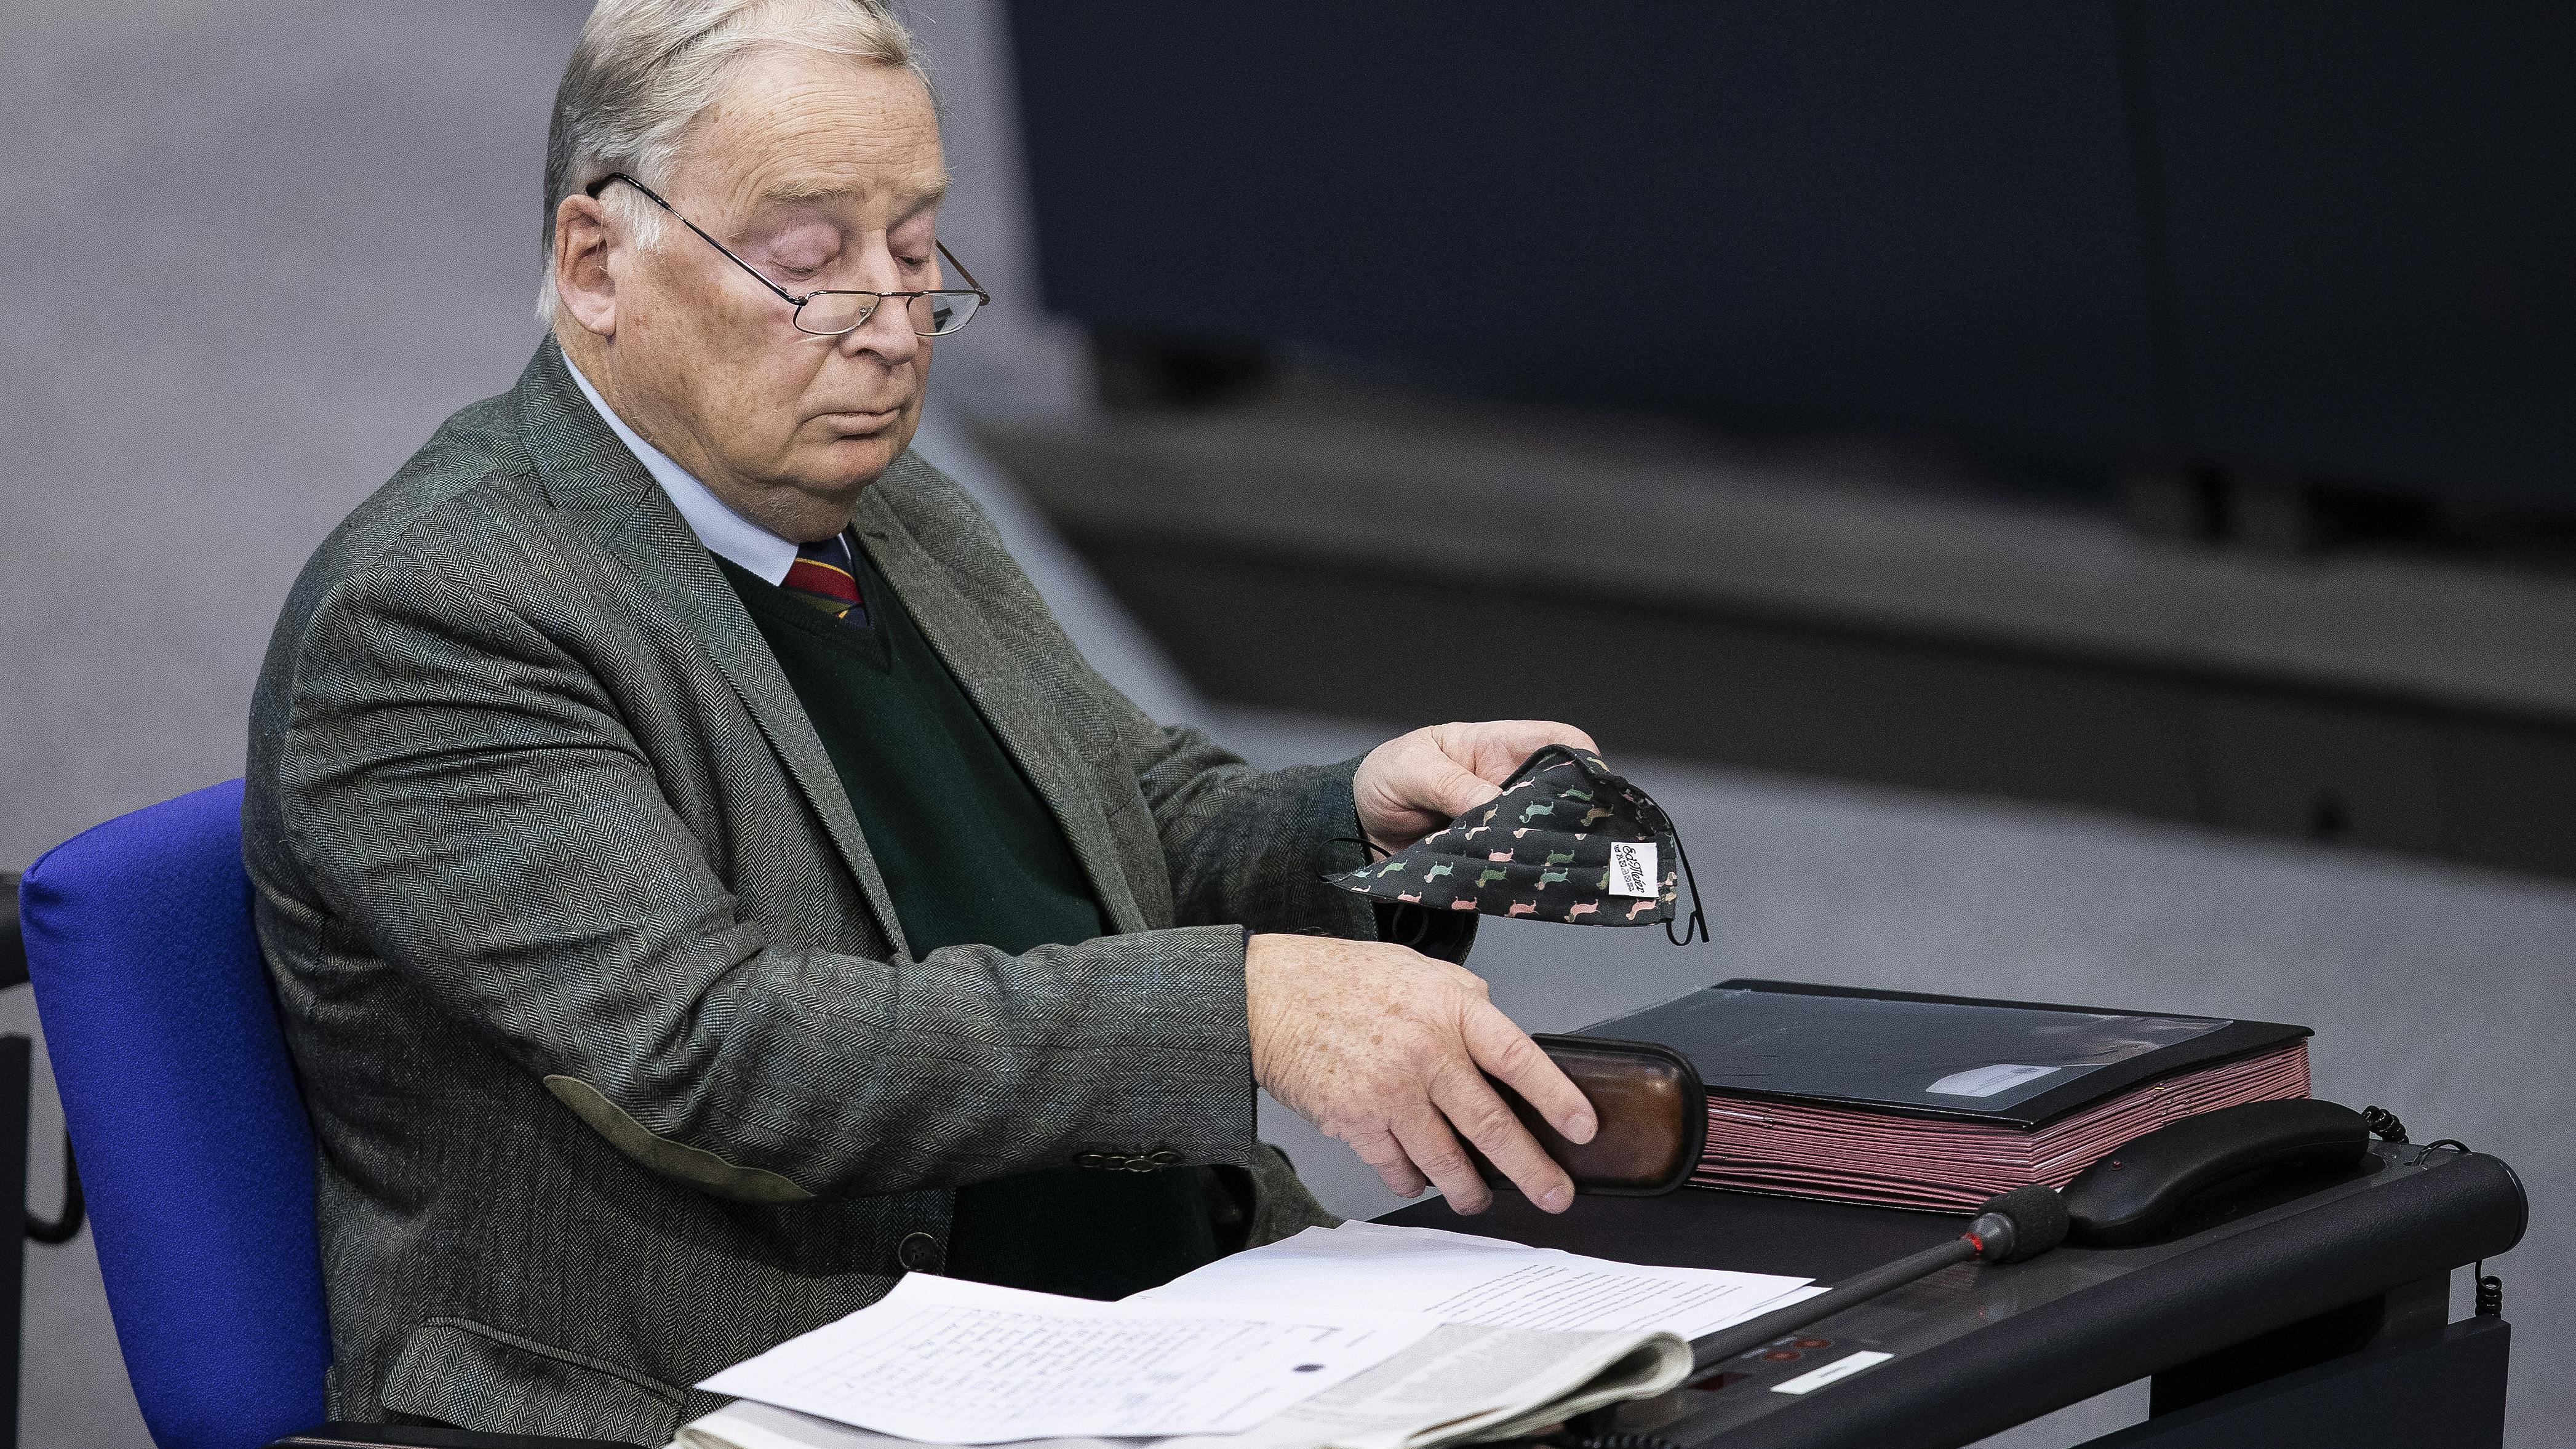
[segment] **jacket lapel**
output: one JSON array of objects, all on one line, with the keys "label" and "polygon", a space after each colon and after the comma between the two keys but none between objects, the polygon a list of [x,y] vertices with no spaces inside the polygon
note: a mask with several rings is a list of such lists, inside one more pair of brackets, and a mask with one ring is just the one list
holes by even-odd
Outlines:
[{"label": "jacket lapel", "polygon": [[518,384],[523,440],[557,506],[597,517],[604,547],[627,568],[663,624],[692,636],[741,702],[815,814],[859,887],[893,953],[910,955],[892,901],[827,754],[762,636],[709,553],[667,497],[579,392],[551,338],[542,345]]},{"label": "jacket lapel", "polygon": [[1031,691],[1018,664],[986,627],[980,611],[964,596],[903,523],[891,497],[910,469],[924,466],[908,452],[863,493],[853,521],[861,542],[919,629],[1041,797],[1077,857],[1113,932],[1140,932],[1147,925],[1114,852],[1103,808],[1079,761],[1072,756],[1059,723]]}]

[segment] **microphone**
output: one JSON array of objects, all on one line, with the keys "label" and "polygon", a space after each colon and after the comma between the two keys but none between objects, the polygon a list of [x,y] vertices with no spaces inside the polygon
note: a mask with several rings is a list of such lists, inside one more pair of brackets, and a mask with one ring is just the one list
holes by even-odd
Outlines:
[{"label": "microphone", "polygon": [[2066,1240],[2069,1212],[2057,1191],[2034,1184],[2012,1190],[1988,1200],[1960,1237],[1854,1276],[1826,1292],[1692,1341],[1694,1374],[1810,1324],[1959,1263],[1974,1261],[2007,1263],[2023,1261],[2049,1251]]},{"label": "microphone", "polygon": [[2070,1230],[2070,1212],[2058,1191],[2032,1184],[1998,1195],[1984,1204],[1962,1239],[1975,1247],[1977,1256],[1987,1262],[2008,1263],[2023,1261],[2049,1251],[2064,1242]]}]

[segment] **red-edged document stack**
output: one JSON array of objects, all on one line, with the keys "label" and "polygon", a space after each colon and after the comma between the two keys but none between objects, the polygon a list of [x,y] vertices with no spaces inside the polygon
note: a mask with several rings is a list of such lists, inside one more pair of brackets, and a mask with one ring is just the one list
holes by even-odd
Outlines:
[{"label": "red-edged document stack", "polygon": [[2178,1118],[2244,1102],[2309,1095],[2306,1027],[1738,979],[1589,1029],[1589,1034],[1664,1043],[1690,1056],[1707,1085],[1709,1130],[1696,1185],[1944,1212],[1967,1212],[1997,1192],[2035,1183],[2058,1186],[2128,1141]]}]

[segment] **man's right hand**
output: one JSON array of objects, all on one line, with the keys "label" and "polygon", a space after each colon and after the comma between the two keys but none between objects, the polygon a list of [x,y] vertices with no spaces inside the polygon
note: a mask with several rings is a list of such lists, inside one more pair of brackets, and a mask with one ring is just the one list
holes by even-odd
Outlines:
[{"label": "man's right hand", "polygon": [[1504,1081],[1573,1142],[1589,1141],[1597,1122],[1586,1098],[1528,1035],[1490,1004],[1484,979],[1464,969],[1391,944],[1283,934],[1257,934],[1246,945],[1246,983],[1254,1076],[1262,1089],[1353,1149],[1396,1192],[1408,1198],[1435,1184],[1460,1214],[1481,1212],[1492,1196],[1458,1139],[1461,1133],[1544,1211],[1561,1212],[1570,1204],[1573,1185],[1485,1078]]}]

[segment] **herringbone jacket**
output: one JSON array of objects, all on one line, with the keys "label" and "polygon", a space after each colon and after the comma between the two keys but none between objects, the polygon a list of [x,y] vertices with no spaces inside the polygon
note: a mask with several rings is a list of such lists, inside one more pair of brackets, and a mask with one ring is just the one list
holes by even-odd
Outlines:
[{"label": "herringbone jacket", "polygon": [[244,824],[257,921],[318,1146],[317,1202],[335,1361],[328,1388],[335,1417],[415,1416],[473,1428],[665,1443],[677,1423],[720,1402],[687,1386],[728,1364],[874,1300],[904,1269],[939,1266],[956,1186],[1017,1171],[1167,1150],[1199,1165],[1257,1242],[1327,1218],[1255,1132],[1242,976],[1243,928],[1370,935],[1366,903],[1319,880],[1353,864],[1351,765],[1256,772],[1191,730],[1158,728],[1085,664],[969,498],[910,452],[865,491],[854,521],[864,547],[1060,822],[1116,935],[1014,955],[966,944],[912,957],[831,764],[755,626],[685,521],[579,394],[549,341],[511,392],[464,409],[321,546],[291,592],[254,698]]}]

